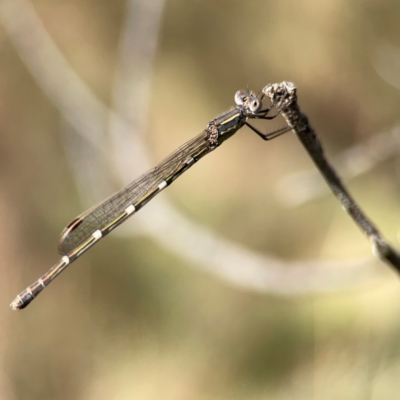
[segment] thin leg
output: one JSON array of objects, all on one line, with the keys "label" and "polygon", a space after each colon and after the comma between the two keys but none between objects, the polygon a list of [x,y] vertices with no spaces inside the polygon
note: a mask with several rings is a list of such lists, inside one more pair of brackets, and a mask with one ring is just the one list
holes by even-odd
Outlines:
[{"label": "thin leg", "polygon": [[251,125],[247,122],[245,122],[246,127],[247,126],[251,129],[264,140],[271,140],[291,130],[292,128],[288,126],[274,131],[267,134],[265,134],[258,130],[258,129]]},{"label": "thin leg", "polygon": [[[266,109],[261,110],[256,114],[259,116],[260,114],[264,114],[263,117],[275,106],[276,102],[274,101],[273,101],[270,106],[271,107],[264,108]],[[265,96],[265,94],[263,94],[260,98],[261,103],[262,101]],[[260,117],[256,117],[258,118]]]},{"label": "thin leg", "polygon": [[[276,118],[281,112],[284,107],[284,106],[282,103],[278,108],[275,114],[271,116],[267,116],[268,112],[275,106],[276,102],[272,102],[271,106],[270,107],[260,111],[255,115],[254,115],[250,118],[257,119],[263,119],[268,120]],[[265,115],[260,115],[260,114],[264,114]]]},{"label": "thin leg", "polygon": [[264,115],[262,116],[256,115],[258,116],[252,116],[248,118],[255,119],[271,120],[275,118],[279,115],[280,112],[276,113],[275,115],[271,116]]},{"label": "thin leg", "polygon": [[264,115],[268,113],[271,109],[271,107],[267,108],[263,110],[261,110],[257,113],[260,114],[264,114]]}]

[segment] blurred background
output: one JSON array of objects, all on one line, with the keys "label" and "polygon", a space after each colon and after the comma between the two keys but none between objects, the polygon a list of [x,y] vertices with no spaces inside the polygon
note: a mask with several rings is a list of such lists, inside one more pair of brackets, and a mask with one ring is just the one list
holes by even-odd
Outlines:
[{"label": "blurred background", "polygon": [[126,223],[72,265],[25,310],[13,313],[7,305],[18,293],[42,275],[58,260],[57,245],[61,230],[74,217],[133,180],[204,129],[210,120],[233,105],[236,90],[249,88],[257,92],[267,84],[287,80],[297,84],[300,105],[321,138],[326,153],[365,212],[394,246],[399,248],[400,175],[400,2],[392,0],[345,1],[339,0],[313,1],[141,0],[111,1],[0,0],[0,222],[0,255],[0,399],[273,399],[397,399],[400,367],[400,286],[398,274],[371,255],[369,243],[329,192],[293,132],[267,143],[245,128],[195,166]]}]

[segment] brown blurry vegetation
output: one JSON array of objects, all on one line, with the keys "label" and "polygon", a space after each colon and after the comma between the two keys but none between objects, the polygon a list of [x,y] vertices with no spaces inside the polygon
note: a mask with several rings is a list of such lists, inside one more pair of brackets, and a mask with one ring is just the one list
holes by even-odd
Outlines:
[{"label": "brown blurry vegetation", "polygon": [[[2,227],[0,231],[0,400],[39,399],[271,399],[398,399],[398,373],[400,369],[400,287],[398,276],[380,261],[371,259],[369,245],[332,196],[322,197],[296,208],[287,209],[275,195],[277,185],[287,175],[313,166],[292,133],[266,144],[245,129],[183,176],[127,223],[137,234],[111,235],[74,264],[25,310],[14,314],[7,306],[14,296],[57,261],[56,243],[63,226],[88,206],[87,199],[103,200],[90,190],[84,199],[78,188],[95,186],[104,179],[95,155],[73,146],[78,134],[65,115],[88,106],[78,95],[71,111],[58,105],[53,94],[62,94],[73,82],[66,80],[51,94],[36,77],[16,42],[26,40],[11,32],[4,18],[12,0],[0,0],[0,219]],[[400,3],[393,0],[338,1],[234,1],[220,0],[148,2],[140,1],[14,0],[19,8],[31,3],[47,33],[76,74],[106,107],[122,110],[137,128],[154,165],[178,146],[201,131],[211,119],[232,105],[234,92],[247,86],[257,91],[270,82],[293,81],[298,87],[299,102],[320,136],[329,158],[399,124],[400,94],[394,83],[377,69],[379,51],[388,45],[400,52]],[[292,279],[294,287],[313,280],[312,269],[300,267],[311,260],[318,266],[320,289],[289,290],[258,290],[203,272],[180,252],[140,230],[141,220],[151,220],[152,229],[157,230],[156,208],[164,199],[168,199],[182,216],[255,253],[280,259],[283,286]],[[115,99],[116,84],[129,89],[130,81],[117,82],[117,71],[121,62],[122,30],[126,29],[129,7],[139,14],[141,6],[160,15],[151,74],[151,90],[144,109],[137,116],[137,97],[118,105]],[[396,246],[400,219],[399,158],[394,155],[347,183],[352,193],[383,233]],[[345,283],[329,286],[330,281],[346,275],[347,261],[364,260],[370,266]],[[142,171],[127,171],[122,181],[136,178]],[[57,77],[57,66],[50,57],[44,60]],[[85,168],[78,184],[75,176],[77,164]],[[148,41],[145,20],[139,41]],[[129,60],[132,70],[139,67],[142,59]],[[16,14],[14,22],[24,24],[24,13]],[[135,150],[125,146],[125,151],[135,159]],[[113,182],[111,190],[119,189],[121,182]],[[329,262],[336,262],[325,276]],[[174,229],[181,229],[178,218]],[[247,269],[246,263],[234,267]]]}]

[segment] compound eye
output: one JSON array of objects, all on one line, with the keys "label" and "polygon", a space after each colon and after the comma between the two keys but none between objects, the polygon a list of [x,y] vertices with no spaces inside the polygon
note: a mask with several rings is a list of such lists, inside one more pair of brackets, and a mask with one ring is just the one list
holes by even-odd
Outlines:
[{"label": "compound eye", "polygon": [[245,101],[248,97],[249,95],[246,91],[240,90],[238,91],[237,91],[234,98],[237,105],[243,105]]},{"label": "compound eye", "polygon": [[257,98],[252,98],[249,103],[249,109],[252,113],[256,113],[261,110],[262,105],[261,101]]}]

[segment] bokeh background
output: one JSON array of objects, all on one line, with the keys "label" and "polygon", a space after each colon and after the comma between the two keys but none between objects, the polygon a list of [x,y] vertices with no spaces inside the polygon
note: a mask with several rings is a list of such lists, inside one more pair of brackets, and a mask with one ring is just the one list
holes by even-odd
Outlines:
[{"label": "bokeh background", "polygon": [[297,85],[300,105],[317,131],[328,156],[341,173],[352,194],[390,242],[398,248],[400,148],[400,3],[394,0],[326,1],[129,0],[117,1],[0,0],[0,255],[0,399],[175,399],[386,399],[399,399],[400,345],[400,284],[398,274],[372,256],[368,242],[329,192],[292,132],[265,144],[246,127],[189,171],[130,220],[75,263],[22,312],[12,312],[7,304],[24,288],[38,278],[58,260],[57,241],[62,228],[78,214],[131,181],[205,128],[209,120],[233,105],[234,92],[247,87],[259,92],[267,83],[292,81]]}]

